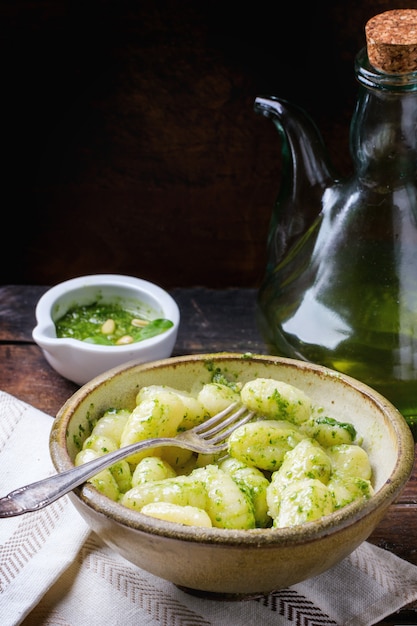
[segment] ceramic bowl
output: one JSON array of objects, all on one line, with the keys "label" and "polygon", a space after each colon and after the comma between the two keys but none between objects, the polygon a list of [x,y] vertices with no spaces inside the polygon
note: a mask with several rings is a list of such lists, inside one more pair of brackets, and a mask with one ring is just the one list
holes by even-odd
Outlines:
[{"label": "ceramic bowl", "polygon": [[146,364],[130,364],[98,377],[77,391],[62,407],[53,423],[50,441],[50,453],[56,470],[61,472],[71,467],[80,444],[80,434],[87,437],[93,420],[109,407],[134,408],[136,394],[141,387],[153,384],[166,385],[188,391],[211,380],[212,372],[219,369],[229,378],[244,382],[259,377],[277,379],[294,385],[308,394],[314,403],[323,407],[330,416],[353,424],[363,439],[372,464],[375,493],[368,500],[352,503],[318,520],[290,527],[271,529],[232,530],[193,527],[155,519],[129,509],[101,494],[88,483],[70,493],[73,504],[95,532],[112,548],[133,564],[192,593],[209,597],[237,599],[265,594],[317,575],[339,562],[367,539],[406,484],[413,466],[414,445],[410,430],[402,416],[387,400],[364,384],[327,368],[304,362],[269,356],[219,353],[176,357]]},{"label": "ceramic bowl", "polygon": [[[38,302],[36,308],[36,318],[37,324],[33,331],[33,339],[40,346],[47,361],[59,374],[77,384],[81,385],[107,370],[132,360],[142,363],[168,357],[172,354],[178,331],[180,319],[179,309],[174,299],[164,290],[155,284],[139,278],[114,274],[100,274],[79,277],[60,283],[45,292]],[[140,301],[149,319],[164,318],[172,321],[173,326],[161,334],[128,345],[99,345],[70,338],[57,338],[55,324],[56,320],[63,316],[71,307],[78,305],[88,305],[97,302],[131,306]]]}]

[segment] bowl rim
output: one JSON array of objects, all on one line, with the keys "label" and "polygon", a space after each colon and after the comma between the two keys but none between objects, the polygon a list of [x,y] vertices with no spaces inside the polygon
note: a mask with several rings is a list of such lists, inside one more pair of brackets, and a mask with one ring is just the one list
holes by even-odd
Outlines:
[{"label": "bowl rim", "polygon": [[[160,286],[144,279],[132,276],[119,274],[90,274],[73,278],[59,283],[48,289],[39,299],[35,309],[36,325],[33,329],[32,336],[35,342],[45,348],[60,346],[66,346],[88,353],[110,353],[116,355],[120,353],[126,353],[143,348],[147,348],[165,341],[178,331],[180,319],[180,313],[178,305],[172,296]],[[133,288],[142,293],[147,293],[160,304],[166,318],[173,322],[173,326],[162,333],[130,344],[110,346],[85,342],[71,338],[58,338],[55,333],[55,325],[52,315],[53,308],[60,297],[84,287],[102,287],[109,286]],[[55,334],[51,336],[49,331]]]},{"label": "bowl rim", "polygon": [[264,363],[276,363],[317,373],[322,376],[337,379],[358,392],[382,412],[390,417],[390,422],[398,441],[398,450],[394,468],[389,478],[368,501],[355,501],[338,510],[317,520],[292,527],[240,530],[192,527],[152,518],[109,499],[89,484],[74,490],[70,495],[85,506],[91,508],[98,514],[132,530],[150,535],[173,538],[186,542],[209,544],[234,545],[262,546],[270,544],[294,545],[323,538],[327,535],[342,531],[356,522],[386,509],[403,489],[412,472],[414,460],[414,440],[408,424],[397,408],[378,392],[362,382],[347,375],[314,363],[284,357],[252,353],[214,352],[170,357],[147,363],[129,362],[98,376],[75,392],[59,410],[52,426],[50,440],[50,451],[53,463],[59,472],[74,466],[65,447],[58,445],[65,440],[66,425],[78,403],[106,381],[122,375],[129,369],[141,370],[198,360],[213,361],[250,359]]}]

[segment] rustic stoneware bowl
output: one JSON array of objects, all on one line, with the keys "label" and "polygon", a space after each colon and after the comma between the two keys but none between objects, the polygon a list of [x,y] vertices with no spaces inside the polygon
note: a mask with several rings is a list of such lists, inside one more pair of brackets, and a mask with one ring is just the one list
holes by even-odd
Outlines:
[{"label": "rustic stoneware bowl", "polygon": [[278,529],[233,530],[198,528],[159,520],[128,509],[102,495],[90,485],[75,490],[69,494],[77,510],[104,542],[132,563],[190,592],[207,597],[231,598],[236,599],[264,594],[296,583],[319,574],[339,562],[368,538],[408,480],[413,466],[414,445],[410,430],[402,416],[387,400],[365,385],[344,375],[317,365],[277,357],[221,353],[170,358],[147,364],[132,364],[114,369],[90,382],[75,393],[60,410],[53,424],[50,441],[50,453],[57,471],[61,472],[73,466],[73,460],[78,450],[76,442],[89,433],[91,421],[109,407],[133,407],[136,394],[141,387],[152,384],[162,384],[189,391],[198,383],[209,382],[214,368],[219,368],[228,376],[244,382],[259,377],[278,379],[299,387],[336,419],[353,423],[364,439],[364,446],[371,459],[375,492],[369,500],[351,504],[321,519],[301,525]]},{"label": "rustic stoneware bowl", "polygon": [[[146,362],[169,357],[174,347],[178,331],[180,319],[179,309],[173,298],[164,290],[155,284],[139,278],[114,274],[98,274],[79,277],[60,283],[48,290],[40,299],[36,308],[36,316],[37,324],[33,331],[33,339],[42,348],[45,358],[58,373],[77,384],[82,385],[104,371],[132,360],[139,362]],[[163,318],[171,320],[174,324],[171,328],[160,334],[138,342],[117,346],[99,345],[69,338],[56,338],[55,321],[61,317],[74,305],[86,305],[98,302],[130,306],[138,301],[142,303],[149,319]]]}]

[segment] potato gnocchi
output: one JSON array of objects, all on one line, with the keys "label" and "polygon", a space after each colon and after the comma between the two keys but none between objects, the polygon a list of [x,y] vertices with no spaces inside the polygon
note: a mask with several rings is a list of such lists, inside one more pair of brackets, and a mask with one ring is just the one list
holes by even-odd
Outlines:
[{"label": "potato gnocchi", "polygon": [[76,457],[75,464],[79,465],[117,448],[152,437],[171,437],[198,424],[236,401],[255,411],[255,415],[250,422],[237,428],[229,437],[227,452],[216,455],[197,454],[174,446],[148,449],[115,464],[89,480],[101,493],[125,506],[149,516],[185,525],[231,529],[280,528],[299,525],[325,516],[358,499],[367,499],[373,494],[371,465],[369,457],[353,425],[328,416],[301,390],[285,382],[264,378],[257,378],[244,384],[234,381],[229,383],[226,377],[217,373],[213,380],[190,392],[161,385],[149,385],[138,392],[134,410],[108,410],[97,420]]}]

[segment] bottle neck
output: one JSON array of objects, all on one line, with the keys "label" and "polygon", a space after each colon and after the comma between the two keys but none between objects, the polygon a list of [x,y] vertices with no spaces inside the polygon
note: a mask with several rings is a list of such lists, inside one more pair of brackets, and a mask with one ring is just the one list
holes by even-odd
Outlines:
[{"label": "bottle neck", "polygon": [[404,92],[412,92],[417,91],[417,72],[410,72],[399,74],[388,74],[377,70],[370,65],[366,49],[364,47],[357,55],[355,59],[355,71],[356,77],[360,84],[367,88],[380,90],[395,93],[404,94]]},{"label": "bottle neck", "polygon": [[417,72],[402,74],[385,74],[370,67],[365,48],[357,55],[355,65],[356,77],[360,85],[358,98],[350,129],[350,144],[352,156],[355,162],[358,174],[370,183],[374,182],[378,184],[382,181],[389,187],[404,184],[404,180],[415,180],[417,171]]}]

